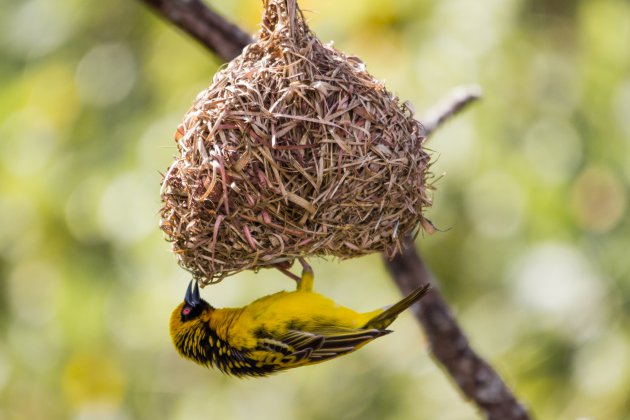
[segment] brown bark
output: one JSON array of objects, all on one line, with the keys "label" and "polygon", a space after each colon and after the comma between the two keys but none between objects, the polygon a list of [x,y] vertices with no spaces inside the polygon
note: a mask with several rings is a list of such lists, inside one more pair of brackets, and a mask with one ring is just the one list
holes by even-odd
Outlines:
[{"label": "brown bark", "polygon": [[252,41],[252,37],[247,33],[212,10],[200,0],[140,0],[156,11],[161,16],[191,36],[212,52],[224,60],[228,61],[239,55],[243,48]]},{"label": "brown bark", "polygon": [[414,314],[424,330],[433,355],[452,377],[465,396],[474,402],[485,414],[487,418],[493,420],[516,419],[524,420],[530,418],[525,408],[515,397],[494,369],[474,351],[469,342],[439,290],[436,281],[427,268],[413,244],[410,245],[391,261],[384,260],[394,280],[403,294],[407,294],[424,284],[430,283],[432,288],[418,305],[414,305]]}]

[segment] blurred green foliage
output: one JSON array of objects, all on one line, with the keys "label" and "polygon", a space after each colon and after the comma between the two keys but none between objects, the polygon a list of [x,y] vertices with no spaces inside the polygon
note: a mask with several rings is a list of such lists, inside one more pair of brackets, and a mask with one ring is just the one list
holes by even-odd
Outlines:
[{"label": "blurred green foliage", "polygon": [[[171,310],[181,299],[189,277],[176,263],[158,227],[160,170],[164,172],[176,150],[172,138],[179,119],[222,63],[135,1],[84,2],[77,0],[7,0],[0,14],[0,419],[184,419],[208,417],[223,419],[467,419],[479,416],[432,361],[420,332],[410,315],[400,317],[393,334],[344,359],[259,380],[230,379],[179,359],[171,346],[166,324]],[[485,90],[484,100],[440,130],[429,145],[435,152],[436,193],[429,217],[444,231],[417,241],[475,346],[485,355],[540,418],[567,419],[583,418],[618,419],[630,417],[630,277],[628,199],[630,173],[630,3],[624,0],[485,0],[477,3],[463,0],[345,0],[301,1],[314,29],[324,41],[334,39],[338,48],[362,58],[372,73],[414,105],[419,115],[457,84],[479,83]],[[349,306],[364,311],[394,301],[398,296],[377,255],[346,262],[314,261],[320,291]],[[288,279],[265,269],[260,274],[242,273],[204,291],[205,297],[217,306],[240,306],[261,295],[292,286]],[[255,0],[231,0],[212,5],[252,33],[257,27],[261,5]]]}]

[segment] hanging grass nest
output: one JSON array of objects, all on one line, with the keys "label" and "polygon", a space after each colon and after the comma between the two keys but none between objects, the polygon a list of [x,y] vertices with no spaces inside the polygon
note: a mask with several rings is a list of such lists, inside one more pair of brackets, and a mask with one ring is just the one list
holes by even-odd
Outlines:
[{"label": "hanging grass nest", "polygon": [[290,262],[297,256],[335,256],[343,259],[381,251],[391,258],[399,251],[406,235],[416,235],[421,224],[425,224],[423,209],[430,205],[427,182],[430,157],[423,148],[423,126],[413,118],[411,110],[366,71],[362,62],[320,42],[308,27],[294,0],[264,0],[265,12],[257,39],[215,76],[211,86],[200,93],[178,128],[176,136],[179,154],[164,176],[162,190],[161,227],[171,242],[182,266],[190,271],[203,284],[213,283],[239,271]]}]

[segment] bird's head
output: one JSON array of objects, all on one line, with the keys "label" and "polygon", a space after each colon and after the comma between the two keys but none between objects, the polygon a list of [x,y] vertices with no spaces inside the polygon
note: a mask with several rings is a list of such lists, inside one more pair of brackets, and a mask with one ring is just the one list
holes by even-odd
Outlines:
[{"label": "bird's head", "polygon": [[202,338],[204,323],[209,320],[210,314],[215,309],[200,297],[198,282],[192,280],[187,289],[185,296],[184,301],[177,306],[171,315],[170,324],[170,333],[174,344],[179,353],[186,357],[190,357],[193,345],[197,345]]}]

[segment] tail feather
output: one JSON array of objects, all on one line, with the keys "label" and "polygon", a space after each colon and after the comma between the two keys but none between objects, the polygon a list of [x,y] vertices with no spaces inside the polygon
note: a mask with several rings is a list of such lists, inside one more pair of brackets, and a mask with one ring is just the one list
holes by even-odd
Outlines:
[{"label": "tail feather", "polygon": [[382,330],[386,328],[395,320],[398,315],[420,299],[430,290],[430,286],[428,283],[423,286],[419,287],[407,296],[367,322],[363,328],[368,329],[377,329]]}]

